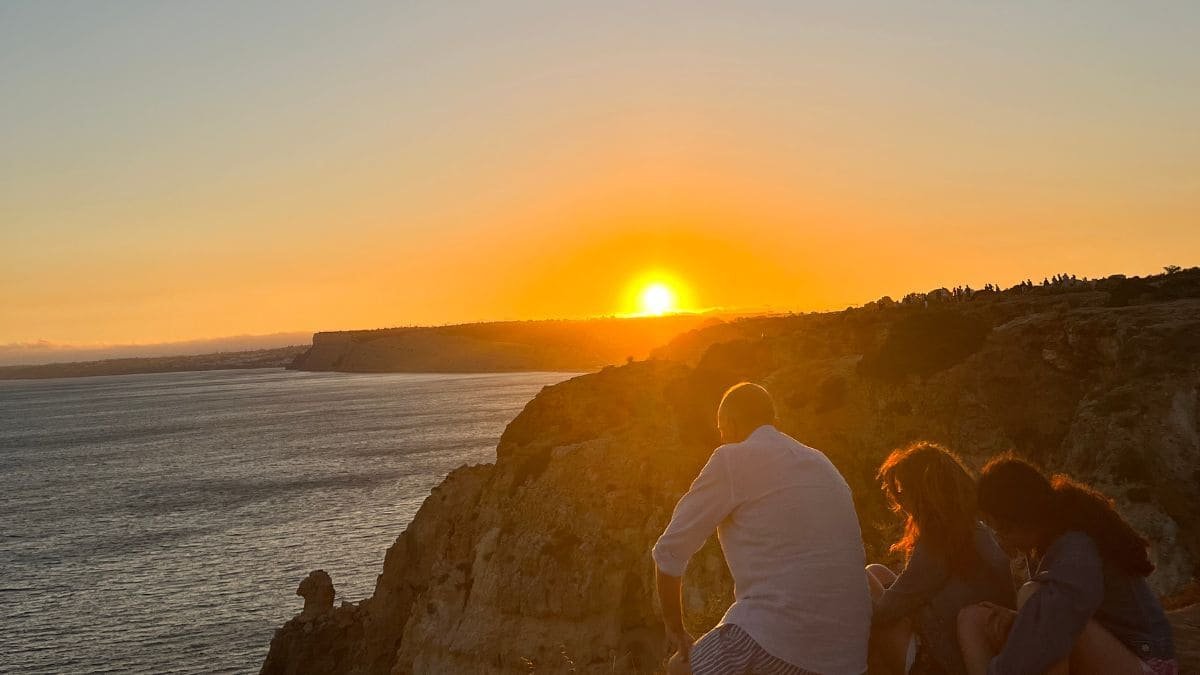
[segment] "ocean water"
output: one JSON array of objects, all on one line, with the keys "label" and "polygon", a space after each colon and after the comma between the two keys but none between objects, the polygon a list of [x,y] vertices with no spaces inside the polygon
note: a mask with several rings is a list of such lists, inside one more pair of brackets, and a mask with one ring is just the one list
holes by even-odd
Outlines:
[{"label": "ocean water", "polygon": [[275,628],[300,610],[303,600],[293,593],[306,573],[319,567],[331,573],[340,600],[358,601],[371,593],[385,551],[410,520],[432,487],[459,464],[493,461],[496,442],[508,421],[544,386],[570,377],[562,373],[460,375],[300,373],[271,369],[0,382],[0,673],[254,673],[260,666]]}]

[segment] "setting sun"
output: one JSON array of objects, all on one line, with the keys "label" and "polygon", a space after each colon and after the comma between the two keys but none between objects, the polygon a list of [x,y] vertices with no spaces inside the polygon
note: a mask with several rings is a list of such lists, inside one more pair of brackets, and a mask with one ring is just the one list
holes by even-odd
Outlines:
[{"label": "setting sun", "polygon": [[645,288],[642,293],[640,299],[642,313],[649,315],[662,315],[676,309],[676,297],[674,292],[666,285],[662,283],[653,283]]}]

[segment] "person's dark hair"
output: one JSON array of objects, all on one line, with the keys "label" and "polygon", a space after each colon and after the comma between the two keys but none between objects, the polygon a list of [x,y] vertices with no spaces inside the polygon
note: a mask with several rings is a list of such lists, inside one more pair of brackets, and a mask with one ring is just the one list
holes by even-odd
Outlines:
[{"label": "person's dark hair", "polygon": [[1156,569],[1148,554],[1149,541],[1135,530],[1116,510],[1113,500],[1094,489],[1058,473],[1049,479],[1035,465],[1011,455],[1003,455],[990,461],[981,474],[978,485],[979,508],[988,517],[1042,533],[1047,544],[1069,529],[1083,531],[1093,539],[1103,557],[1112,562],[1130,575],[1146,577]]},{"label": "person's dark hair", "polygon": [[970,471],[956,455],[944,447],[931,442],[917,442],[891,453],[880,468],[877,477],[893,511],[905,517],[904,535],[890,548],[894,552],[903,552],[907,560],[919,541],[931,552],[947,562],[951,570],[964,572],[978,565],[979,559],[974,543],[976,524],[976,485]]}]

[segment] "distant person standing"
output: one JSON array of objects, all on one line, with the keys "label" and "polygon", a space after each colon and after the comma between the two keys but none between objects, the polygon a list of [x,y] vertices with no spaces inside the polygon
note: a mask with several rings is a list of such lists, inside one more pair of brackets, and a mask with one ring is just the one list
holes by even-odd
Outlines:
[{"label": "distant person standing", "polygon": [[[675,508],[672,519],[652,550],[657,569],[657,585],[669,642],[677,649],[668,666],[668,675],[722,675],[732,673],[859,675],[865,672],[872,607],[866,576],[861,532],[847,483],[826,456],[775,429],[775,408],[769,393],[759,385],[744,382],[727,390],[718,410],[718,427],[723,440]],[[715,529],[735,584],[735,600],[718,625],[695,642],[683,626],[681,601],[682,577],[688,562]]]}]

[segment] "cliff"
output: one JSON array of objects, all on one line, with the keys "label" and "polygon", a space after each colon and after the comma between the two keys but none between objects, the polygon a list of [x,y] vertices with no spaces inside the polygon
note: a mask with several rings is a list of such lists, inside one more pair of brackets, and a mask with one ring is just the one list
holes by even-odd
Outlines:
[{"label": "cliff", "polygon": [[634,359],[643,359],[654,349],[679,334],[720,320],[711,314],[679,314],[659,317],[613,318],[578,320],[498,322],[426,327],[407,327],[360,331],[322,332],[314,335],[312,347],[296,358],[291,367],[299,370],[365,372],[486,372],[509,371],[588,371]]},{"label": "cliff", "polygon": [[[459,468],[432,492],[412,522],[389,550],[373,596],[356,605],[310,607],[276,631],[262,673],[306,673],[655,672],[667,653],[653,593],[653,566],[648,552],[677,501],[716,444],[714,409],[723,387],[744,378],[763,382],[776,394],[783,430],[826,452],[853,488],[869,559],[880,560],[899,526],[886,508],[872,475],[888,450],[919,437],[945,442],[977,465],[993,453],[1012,449],[1098,485],[1117,498],[1120,509],[1154,541],[1155,588],[1166,595],[1184,589],[1200,561],[1200,426],[1200,269],[1161,277],[1027,288],[997,294],[933,293],[901,303],[882,301],[844,312],[743,320],[702,328],[671,341],[650,360],[605,369],[544,389],[503,432],[494,464]],[[691,563],[684,585],[688,626],[698,634],[715,623],[730,599],[730,582],[714,538]],[[1195,610],[1174,616],[1187,659],[1194,657]]]}]

